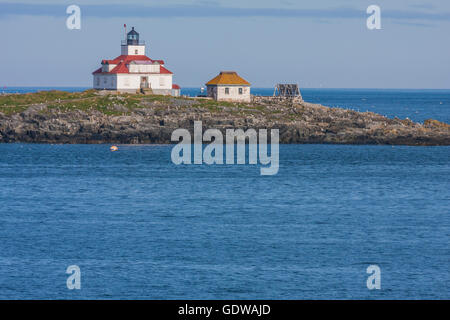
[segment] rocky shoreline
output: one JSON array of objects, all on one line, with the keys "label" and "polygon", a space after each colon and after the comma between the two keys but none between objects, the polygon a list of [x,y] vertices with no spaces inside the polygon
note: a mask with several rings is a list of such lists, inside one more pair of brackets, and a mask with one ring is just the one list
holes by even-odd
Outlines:
[{"label": "rocky shoreline", "polygon": [[82,93],[66,93],[53,91],[45,93],[0,96],[0,143],[13,143],[96,144],[103,143],[126,144],[171,144],[171,134],[175,129],[184,128],[193,131],[193,121],[202,121],[204,130],[211,128],[220,129],[225,133],[226,128],[280,129],[280,143],[295,144],[313,143],[342,144],[372,144],[426,146],[450,145],[450,125],[434,120],[427,120],[422,124],[408,120],[392,119],[370,112],[360,112],[337,108],[332,108],[300,101],[295,103],[259,97],[249,104],[211,101],[204,99],[178,98],[159,96],[104,94],[90,90]]}]

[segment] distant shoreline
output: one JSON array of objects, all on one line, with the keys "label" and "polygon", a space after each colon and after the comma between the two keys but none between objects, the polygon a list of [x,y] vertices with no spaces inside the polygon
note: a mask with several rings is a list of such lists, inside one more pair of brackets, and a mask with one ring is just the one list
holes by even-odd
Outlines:
[{"label": "distant shoreline", "polygon": [[[338,90],[361,91],[446,91],[450,92],[450,88],[354,88],[322,87],[301,87],[302,90]],[[0,84],[0,91],[5,90],[29,89],[29,92],[36,91],[34,90],[48,91],[56,90],[74,92],[70,90],[76,89],[80,91],[83,91],[92,89],[92,86],[8,86]],[[199,89],[203,86],[199,86],[185,86],[181,89]],[[273,87],[265,87],[253,86],[252,89],[262,89],[273,90]],[[69,90],[62,90],[67,89]]]}]

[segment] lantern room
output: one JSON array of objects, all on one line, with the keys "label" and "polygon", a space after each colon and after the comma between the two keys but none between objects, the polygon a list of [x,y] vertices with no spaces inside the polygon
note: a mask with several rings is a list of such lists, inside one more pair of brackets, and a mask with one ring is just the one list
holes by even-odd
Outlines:
[{"label": "lantern room", "polygon": [[133,26],[132,29],[127,35],[127,45],[139,45],[139,32],[138,34],[135,30]]},{"label": "lantern room", "polygon": [[132,30],[126,34],[126,40],[122,41],[121,50],[121,54],[124,55],[145,55],[145,45],[144,41],[140,41],[139,38],[139,33],[137,32],[136,31],[134,27],[132,27]]}]

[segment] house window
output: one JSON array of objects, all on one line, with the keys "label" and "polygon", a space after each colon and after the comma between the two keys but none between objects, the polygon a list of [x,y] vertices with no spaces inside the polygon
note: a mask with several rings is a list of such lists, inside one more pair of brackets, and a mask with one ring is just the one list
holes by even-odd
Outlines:
[{"label": "house window", "polygon": [[229,88],[225,88],[225,94],[227,94],[228,96],[229,92]]},{"label": "house window", "polygon": [[159,85],[162,86],[160,87],[165,86],[165,79],[162,77],[160,77],[159,80]]},{"label": "house window", "polygon": [[106,77],[102,78],[104,79],[104,84],[108,83],[107,82],[107,78]]},{"label": "house window", "polygon": [[243,93],[243,88],[239,88],[239,94],[242,95]]},{"label": "house window", "polygon": [[135,52],[136,56],[138,54],[138,50],[136,48]]},{"label": "house window", "polygon": [[96,79],[96,85],[99,86],[100,84],[100,79],[98,76]]}]

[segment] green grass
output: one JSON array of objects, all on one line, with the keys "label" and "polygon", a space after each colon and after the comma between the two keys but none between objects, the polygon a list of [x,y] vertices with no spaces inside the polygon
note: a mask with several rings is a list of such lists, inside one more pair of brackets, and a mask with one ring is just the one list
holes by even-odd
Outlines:
[{"label": "green grass", "polygon": [[88,99],[96,96],[95,91],[93,90],[87,90],[83,92],[75,93],[66,92],[64,91],[53,90],[51,91],[43,91],[34,93],[18,94],[4,95],[0,95],[0,112],[6,114],[10,114],[19,113],[25,111],[30,105],[37,104],[52,104],[57,103],[60,101],[64,101],[78,99]]},{"label": "green grass", "polygon": [[78,99],[91,97],[95,96],[95,90],[87,90],[83,92],[77,93],[72,93],[63,91],[53,90],[50,91],[42,91],[34,93],[18,94],[4,95],[0,95],[0,106],[9,106],[14,105],[16,106],[27,105],[52,102],[59,99],[63,100]]},{"label": "green grass", "polygon": [[28,108],[28,106],[24,106],[6,105],[0,105],[0,113],[2,113],[8,115],[19,113],[23,112],[24,111]]},{"label": "green grass", "polygon": [[115,109],[115,105],[122,106],[129,110],[129,104],[130,106],[135,102],[126,100],[122,101],[116,101],[113,99],[109,99],[109,96],[100,96],[96,97],[80,100],[57,103],[48,104],[47,109],[50,110],[57,110],[61,112],[66,112],[70,111],[79,110],[87,112],[96,110],[108,115],[120,115],[124,114],[124,111],[120,111]]},{"label": "green grass", "polygon": [[[128,115],[137,109],[150,107],[159,110],[165,110],[169,106],[175,106],[180,109],[187,108],[199,108],[213,113],[228,112],[237,115],[262,114],[270,114],[281,113],[277,110],[268,110],[264,105],[238,103],[201,99],[155,95],[123,94],[112,93],[100,96],[96,90],[87,90],[83,92],[77,92],[73,93],[53,90],[54,91],[43,91],[35,93],[4,95],[0,95],[0,112],[8,115],[22,112],[32,105],[37,104],[45,104],[48,108],[43,113],[54,111],[67,112],[76,110],[80,110],[85,112],[98,111],[108,115]],[[184,103],[176,104],[176,100],[189,101],[192,103]]]},{"label": "green grass", "polygon": [[127,109],[127,112],[139,107],[142,100],[163,101],[169,101],[170,97],[158,96],[150,96],[143,98],[143,96],[128,94],[118,94],[98,95],[95,90],[89,90],[82,92],[73,93],[53,90],[55,91],[44,91],[35,93],[4,95],[0,96],[0,112],[8,115],[22,112],[32,105],[39,104],[46,104],[48,113],[49,110],[57,110],[64,112],[75,110],[89,111],[96,110],[111,115],[120,115],[125,112],[116,110],[116,106]]}]

